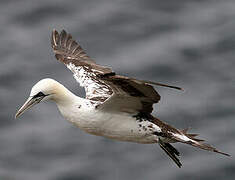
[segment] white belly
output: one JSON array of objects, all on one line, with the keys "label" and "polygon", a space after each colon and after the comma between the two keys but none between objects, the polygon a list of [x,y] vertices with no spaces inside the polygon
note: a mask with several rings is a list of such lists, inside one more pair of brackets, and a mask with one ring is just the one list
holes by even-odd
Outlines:
[{"label": "white belly", "polygon": [[68,116],[65,118],[81,129],[88,133],[92,134],[122,141],[128,141],[140,143],[156,143],[158,139],[156,135],[153,134],[154,132],[159,131],[159,127],[152,123],[148,121],[139,121],[134,117],[128,114],[121,114],[105,113],[98,111],[92,111],[84,113],[78,113],[72,116]]}]

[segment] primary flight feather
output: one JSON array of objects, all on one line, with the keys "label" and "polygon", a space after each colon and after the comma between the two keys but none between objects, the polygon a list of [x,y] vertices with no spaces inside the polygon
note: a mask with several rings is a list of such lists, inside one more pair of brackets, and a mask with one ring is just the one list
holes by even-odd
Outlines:
[{"label": "primary flight feather", "polygon": [[164,84],[149,81],[145,81],[118,75],[110,68],[96,64],[85,52],[77,42],[73,40],[72,36],[63,30],[60,34],[55,30],[52,31],[51,43],[56,59],[65,64],[73,73],[73,75],[80,85],[85,88],[86,98],[82,98],[75,95],[58,82],[52,79],[44,79],[35,84],[32,89],[29,98],[16,114],[17,117],[34,105],[42,101],[49,100],[55,101],[62,115],[76,126],[88,133],[122,141],[127,141],[145,144],[158,143],[170,158],[176,163],[178,167],[183,166],[179,160],[179,152],[170,144],[178,142],[184,143],[206,150],[229,156],[229,154],[224,153],[205,143],[200,139],[196,138],[197,134],[191,134],[187,132],[187,129],[181,130],[175,128],[161,121],[152,115],[153,104],[159,102],[160,96],[152,85],[162,86],[182,90],[181,88]]}]

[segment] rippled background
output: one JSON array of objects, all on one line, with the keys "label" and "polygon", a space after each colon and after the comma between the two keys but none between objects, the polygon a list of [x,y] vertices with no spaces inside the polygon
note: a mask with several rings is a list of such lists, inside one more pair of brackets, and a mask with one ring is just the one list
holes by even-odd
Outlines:
[{"label": "rippled background", "polygon": [[[211,180],[222,179],[231,180],[235,179],[235,147],[234,143],[235,127],[235,1],[193,0],[172,1],[168,0],[163,1],[157,0],[142,1],[120,0],[113,1],[105,0],[96,1],[60,0],[23,0],[19,1],[9,0],[0,0],[0,108],[0,180],[94,180],[115,180],[130,179],[141,180],[145,179],[152,180],[158,179],[165,180],[189,179],[194,180]],[[203,151],[181,144],[175,145],[181,153],[183,168],[179,169],[175,165],[156,144],[146,145],[113,141],[107,139],[86,134],[68,122],[64,120],[53,103],[41,103],[18,119],[14,119],[15,112],[25,100],[29,94],[31,87],[42,78],[50,77],[55,79],[80,96],[84,96],[84,91],[79,87],[69,70],[65,68],[63,64],[56,61],[50,46],[50,35],[53,28],[60,30],[64,28],[74,36],[81,44],[88,54],[100,64],[107,65],[113,68],[117,73],[143,79],[167,83],[183,87],[186,92],[181,92],[169,89],[156,87],[162,97],[161,102],[155,106],[154,115],[166,122],[178,128],[192,127],[191,132],[198,133],[210,143],[223,151],[230,153],[233,157],[229,158],[217,154]]]}]

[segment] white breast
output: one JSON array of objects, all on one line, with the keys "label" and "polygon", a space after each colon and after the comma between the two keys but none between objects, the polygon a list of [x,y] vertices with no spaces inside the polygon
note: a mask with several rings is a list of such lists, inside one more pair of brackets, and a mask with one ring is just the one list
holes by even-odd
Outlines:
[{"label": "white breast", "polygon": [[159,127],[152,123],[148,121],[139,121],[131,115],[126,113],[126,114],[122,113],[118,114],[96,110],[94,106],[88,103],[78,104],[74,103],[71,107],[58,107],[61,113],[67,120],[71,122],[76,126],[88,133],[92,134],[122,141],[129,141],[141,143],[154,143],[157,141],[157,137],[152,132],[159,131]]}]

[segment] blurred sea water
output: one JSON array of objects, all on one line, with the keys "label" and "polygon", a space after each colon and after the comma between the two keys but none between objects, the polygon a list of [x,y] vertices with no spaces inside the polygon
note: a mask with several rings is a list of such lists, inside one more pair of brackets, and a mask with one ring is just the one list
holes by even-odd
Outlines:
[{"label": "blurred sea water", "polygon": [[[0,5],[0,99],[0,142],[1,146],[0,157],[0,180],[90,180],[149,179],[174,180],[178,179],[203,180],[235,180],[235,147],[234,143],[235,129],[235,30],[235,1],[230,0],[220,1],[209,0],[199,1],[192,0],[172,1],[168,0],[164,1],[156,0],[144,1],[118,0],[114,1],[102,0],[98,1],[58,0],[24,0],[20,1],[8,0],[1,0]],[[184,93],[168,89],[156,87],[162,98],[160,103],[155,105],[154,115],[166,122],[178,128],[192,127],[191,132],[199,133],[201,137],[222,151],[229,152],[233,156],[229,158],[217,154],[203,151],[181,144],[175,145],[181,153],[182,168],[178,169],[157,145],[145,145],[113,141],[105,138],[88,135],[64,120],[53,103],[41,103],[26,113],[19,119],[15,120],[14,115],[16,111],[29,95],[31,87],[42,78],[50,77],[55,79],[63,84],[77,95],[84,96],[84,90],[80,88],[73,77],[71,72],[55,59],[50,46],[50,34],[53,28],[60,30],[65,29],[77,39],[88,54],[100,64],[112,67],[117,73],[133,77],[176,85],[185,88]]]}]

